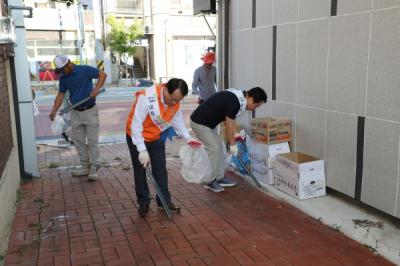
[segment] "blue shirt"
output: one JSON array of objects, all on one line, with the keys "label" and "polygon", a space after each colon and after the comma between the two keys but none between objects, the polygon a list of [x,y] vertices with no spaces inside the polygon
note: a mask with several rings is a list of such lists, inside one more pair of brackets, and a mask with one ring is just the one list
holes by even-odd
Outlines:
[{"label": "blue shirt", "polygon": [[[64,93],[68,90],[70,94],[70,101],[72,105],[90,96],[93,89],[93,85],[92,78],[98,78],[99,74],[99,69],[91,66],[85,65],[74,65],[72,72],[68,75],[64,75],[60,77],[59,84],[59,92]],[[93,98],[84,103],[82,103],[79,107],[89,106],[95,103],[95,98]]]}]

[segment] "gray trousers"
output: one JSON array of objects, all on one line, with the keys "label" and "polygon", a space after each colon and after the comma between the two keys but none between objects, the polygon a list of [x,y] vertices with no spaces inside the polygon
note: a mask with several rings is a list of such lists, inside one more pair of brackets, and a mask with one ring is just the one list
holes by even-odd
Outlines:
[{"label": "gray trousers", "polygon": [[[71,110],[71,126],[74,144],[78,152],[79,157],[82,163],[86,164],[90,162],[90,164],[99,164],[98,160],[99,158],[98,142],[99,130],[99,118],[98,114],[97,105],[91,108],[83,111]],[[87,139],[87,145],[85,144]]]},{"label": "gray trousers", "polygon": [[212,171],[212,175],[213,179],[219,180],[223,178],[225,174],[224,156],[222,142],[216,130],[203,125],[198,124],[190,120],[190,125],[193,131],[201,142],[204,144],[205,149],[207,152],[210,160]]}]

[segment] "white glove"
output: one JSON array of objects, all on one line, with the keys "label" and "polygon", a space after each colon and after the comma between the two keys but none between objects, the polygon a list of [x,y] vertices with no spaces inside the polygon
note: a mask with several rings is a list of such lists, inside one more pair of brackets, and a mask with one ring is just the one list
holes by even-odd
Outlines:
[{"label": "white glove", "polygon": [[147,150],[144,150],[139,152],[139,156],[138,157],[141,164],[145,167],[150,164],[150,159],[149,154]]},{"label": "white glove", "polygon": [[238,154],[238,149],[237,145],[230,145],[230,153],[236,157]]}]

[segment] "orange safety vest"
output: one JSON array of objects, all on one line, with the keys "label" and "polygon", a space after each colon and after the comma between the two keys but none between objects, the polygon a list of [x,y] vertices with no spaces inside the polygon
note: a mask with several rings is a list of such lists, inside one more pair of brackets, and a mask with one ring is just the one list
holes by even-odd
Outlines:
[{"label": "orange safety vest", "polygon": [[[173,118],[176,113],[180,107],[180,103],[170,106],[165,107],[163,104],[161,99],[162,95],[162,88],[164,87],[164,83],[156,86],[157,99],[160,111],[161,118],[165,121],[169,123]],[[148,114],[143,123],[143,130],[142,135],[146,143],[147,142],[151,142],[160,139],[161,131],[159,127],[153,122],[149,114]],[[140,95],[146,96],[145,91],[146,90],[142,90],[135,93],[136,98],[134,103],[129,114],[126,125],[126,134],[131,137],[131,126],[133,118],[135,113],[135,109],[137,101]]]}]

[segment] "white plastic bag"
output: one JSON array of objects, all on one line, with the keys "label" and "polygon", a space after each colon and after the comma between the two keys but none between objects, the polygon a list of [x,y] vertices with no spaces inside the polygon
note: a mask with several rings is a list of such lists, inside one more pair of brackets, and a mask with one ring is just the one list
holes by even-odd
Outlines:
[{"label": "white plastic bag", "polygon": [[53,135],[60,135],[62,134],[62,130],[64,126],[65,122],[63,118],[61,116],[57,115],[51,125],[51,131]]},{"label": "white plastic bag", "polygon": [[186,181],[190,183],[198,183],[196,184],[208,183],[211,181],[211,177],[212,173],[211,166],[208,155],[203,146],[198,147],[194,148],[188,145],[187,145],[180,148],[179,155],[182,162],[181,174]]},{"label": "white plastic bag", "polygon": [[33,112],[34,116],[38,116],[40,113],[38,108],[35,102],[36,101],[32,101],[33,107]]}]

